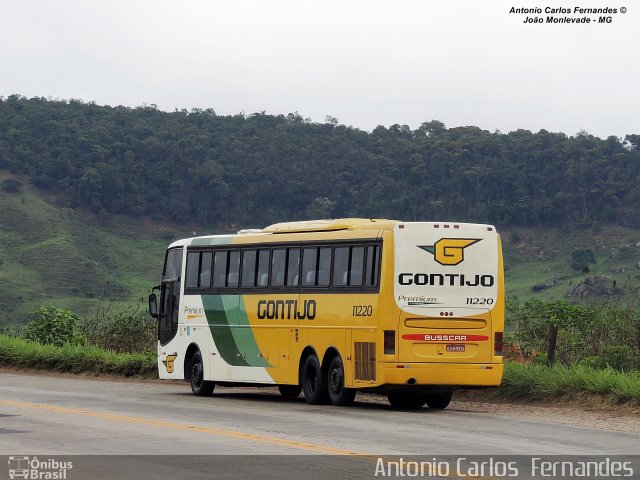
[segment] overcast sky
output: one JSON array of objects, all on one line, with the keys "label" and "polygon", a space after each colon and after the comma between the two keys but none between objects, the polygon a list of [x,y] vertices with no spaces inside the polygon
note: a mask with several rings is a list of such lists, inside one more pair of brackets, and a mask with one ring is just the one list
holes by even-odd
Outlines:
[{"label": "overcast sky", "polygon": [[[438,119],[449,127],[468,125],[505,132],[517,129],[561,131],[573,135],[582,129],[601,137],[640,132],[640,3],[627,0],[582,1],[486,0],[254,0],[144,0],[0,0],[0,97],[12,94],[93,101],[99,104],[137,106],[146,103],[171,112],[174,108],[212,108],[219,114],[265,112],[273,114],[295,112],[320,122],[329,114],[347,125],[370,130],[380,125],[406,124],[416,129],[422,122]],[[511,6],[559,6],[628,7],[628,13],[614,15],[612,24],[569,25],[523,24],[525,15],[508,14]]]}]

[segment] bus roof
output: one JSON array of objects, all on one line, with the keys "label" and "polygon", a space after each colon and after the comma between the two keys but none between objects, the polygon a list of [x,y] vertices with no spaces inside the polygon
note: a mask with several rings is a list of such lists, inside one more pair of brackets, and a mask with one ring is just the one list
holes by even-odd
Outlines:
[{"label": "bus roof", "polygon": [[[192,244],[194,240],[199,242],[210,240],[213,245],[215,240],[230,239],[239,236],[250,237],[254,236],[261,237],[268,237],[272,235],[298,233],[330,232],[341,231],[394,229],[394,225],[408,223],[423,223],[438,229],[441,225],[448,229],[450,224],[457,228],[461,225],[478,225],[453,222],[437,222],[402,222],[398,220],[382,219],[347,218],[331,219],[300,221],[277,223],[261,229],[247,229],[241,230],[235,234],[207,235],[181,239],[173,242],[168,248]],[[495,227],[486,225],[490,230]]]},{"label": "bus roof", "polygon": [[306,221],[284,222],[271,225],[261,229],[246,229],[238,231],[237,234],[229,233],[230,234],[197,236],[177,240],[171,243],[168,248],[171,248],[191,244],[193,240],[210,240],[226,238],[230,239],[237,236],[267,236],[275,234],[325,232],[345,230],[378,230],[387,228],[389,229],[400,222],[396,220],[380,219],[346,218],[340,219],[312,220]]},{"label": "bus roof", "polygon": [[379,219],[345,218],[340,219],[316,220],[279,223],[271,225],[263,229],[263,232],[276,234],[281,233],[314,232],[345,230],[355,230],[380,229],[386,226],[390,226],[398,222],[397,220]]}]

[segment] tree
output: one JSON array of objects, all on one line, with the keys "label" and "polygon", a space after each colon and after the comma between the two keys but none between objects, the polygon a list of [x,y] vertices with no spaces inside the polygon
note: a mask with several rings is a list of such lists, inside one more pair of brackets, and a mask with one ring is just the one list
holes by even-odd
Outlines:
[{"label": "tree", "polygon": [[8,193],[19,193],[23,185],[21,181],[11,178],[7,178],[0,183],[2,190]]},{"label": "tree", "polygon": [[579,249],[572,252],[571,268],[577,271],[588,271],[590,265],[596,263],[596,259],[595,254],[592,249]]}]

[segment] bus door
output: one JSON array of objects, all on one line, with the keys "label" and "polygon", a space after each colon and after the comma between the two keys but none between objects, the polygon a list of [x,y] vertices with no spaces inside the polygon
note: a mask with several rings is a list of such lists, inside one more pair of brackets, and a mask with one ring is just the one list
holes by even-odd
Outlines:
[{"label": "bus door", "polygon": [[161,281],[160,290],[160,298],[158,316],[158,339],[163,346],[174,338],[178,329],[178,322],[181,299],[180,283],[180,274],[182,270],[183,247],[180,247],[168,250],[165,262],[164,273]]}]

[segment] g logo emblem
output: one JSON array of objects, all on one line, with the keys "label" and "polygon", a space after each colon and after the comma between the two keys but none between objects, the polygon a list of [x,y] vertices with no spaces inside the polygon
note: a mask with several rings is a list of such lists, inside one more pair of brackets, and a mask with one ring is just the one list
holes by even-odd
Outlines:
[{"label": "g logo emblem", "polygon": [[482,239],[441,238],[432,246],[420,246],[418,247],[434,255],[434,260],[442,265],[453,266],[457,265],[464,261],[464,249],[480,241]]},{"label": "g logo emblem", "polygon": [[167,372],[168,373],[173,373],[174,369],[174,362],[177,357],[177,353],[175,353],[171,355],[167,355],[166,359],[161,362],[165,365]]}]

